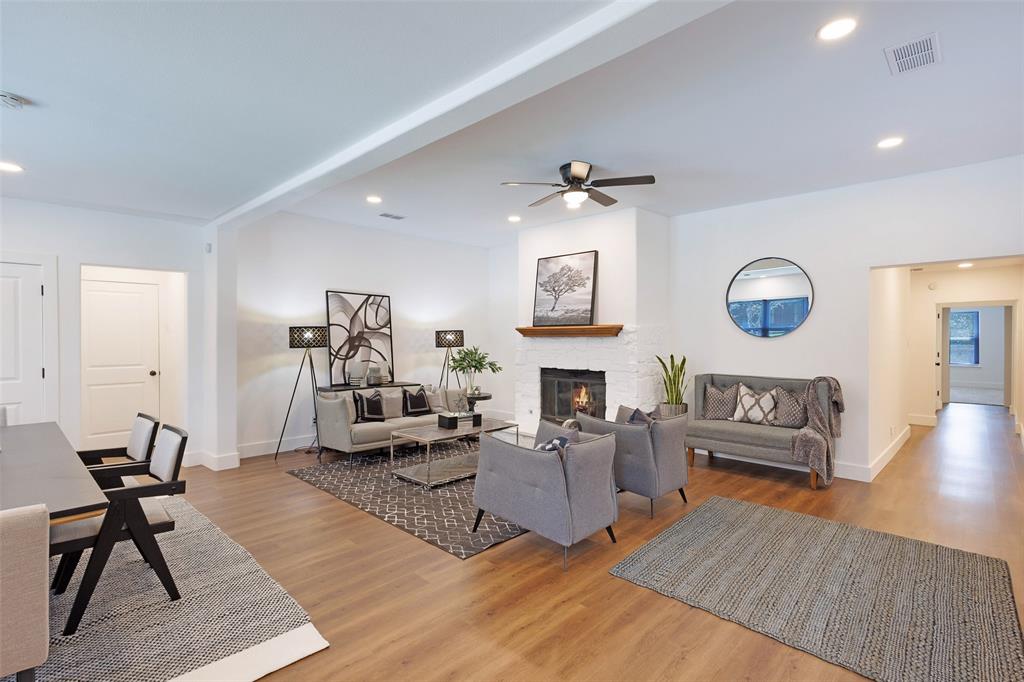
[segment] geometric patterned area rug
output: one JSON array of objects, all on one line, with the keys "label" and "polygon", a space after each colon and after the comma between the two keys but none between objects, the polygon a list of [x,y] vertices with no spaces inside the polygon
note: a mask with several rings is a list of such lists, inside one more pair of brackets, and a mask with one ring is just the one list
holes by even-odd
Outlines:
[{"label": "geometric patterned area rug", "polygon": [[[387,455],[378,453],[356,454],[350,464],[347,458],[287,472],[300,479],[360,509],[461,559],[465,559],[526,532],[516,525],[485,512],[477,533],[471,533],[477,509],[473,501],[474,479],[470,478],[441,485],[430,489],[395,478],[391,470],[426,462],[425,450],[418,452],[415,447],[396,448],[394,468],[390,465]],[[476,451],[480,444],[463,441],[450,441],[432,444],[432,461]]]},{"label": "geometric patterned area rug", "polygon": [[[175,530],[156,536],[182,598],[171,602],[153,570],[148,567],[132,542],[117,542],[76,634],[66,637],[61,635],[90,555],[86,551],[65,594],[50,597],[50,645],[48,660],[35,671],[38,680],[160,681],[178,679],[254,680],[328,646],[301,607],[246,551],[180,496],[162,499],[168,513],[175,521]],[[54,557],[50,561],[51,581],[60,558]]]},{"label": "geometric patterned area rug", "polygon": [[872,679],[890,681],[1024,680],[1024,643],[1013,596],[1008,565],[1003,560],[757,504],[713,497],[615,566],[611,574],[702,609]]}]

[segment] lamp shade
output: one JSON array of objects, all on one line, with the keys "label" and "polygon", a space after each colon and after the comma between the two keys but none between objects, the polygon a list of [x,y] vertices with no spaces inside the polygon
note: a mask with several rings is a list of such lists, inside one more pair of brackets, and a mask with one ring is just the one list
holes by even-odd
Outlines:
[{"label": "lamp shade", "polygon": [[435,347],[440,348],[449,348],[462,347],[464,344],[464,334],[463,330],[437,330],[435,333]]},{"label": "lamp shade", "polygon": [[289,329],[289,348],[322,348],[328,346],[327,326],[291,326]]}]

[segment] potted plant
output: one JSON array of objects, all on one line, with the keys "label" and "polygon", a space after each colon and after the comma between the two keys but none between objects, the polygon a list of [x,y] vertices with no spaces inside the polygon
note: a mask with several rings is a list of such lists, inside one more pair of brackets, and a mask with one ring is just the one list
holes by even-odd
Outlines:
[{"label": "potted plant", "polygon": [[686,357],[682,355],[678,364],[671,353],[667,363],[660,355],[656,357],[661,366],[663,373],[662,378],[665,394],[665,401],[659,405],[660,414],[665,417],[679,416],[686,413],[688,409],[687,404],[683,402],[683,395],[688,383],[686,379]]},{"label": "potted plant", "polygon": [[472,394],[480,394],[480,389],[475,383],[476,374],[488,371],[495,374],[502,371],[502,367],[494,361],[489,359],[489,354],[480,350],[477,346],[460,348],[453,354],[450,363],[451,369],[463,375],[466,379],[467,393]]}]

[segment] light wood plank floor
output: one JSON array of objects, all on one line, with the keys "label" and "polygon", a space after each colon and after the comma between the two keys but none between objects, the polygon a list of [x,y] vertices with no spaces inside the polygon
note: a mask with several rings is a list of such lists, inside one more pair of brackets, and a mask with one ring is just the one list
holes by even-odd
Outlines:
[{"label": "light wood plank floor", "polygon": [[810,491],[805,474],[717,459],[712,465],[699,453],[687,490],[689,506],[672,494],[657,501],[655,520],[648,519],[648,500],[629,494],[621,494],[616,546],[602,532],[571,549],[568,573],[561,570],[561,548],[530,533],[463,562],[284,473],[315,461],[311,455],[294,454],[244,459],[241,468],[217,473],[200,468],[187,469],[188,499],[245,548],[305,607],[331,647],[272,675],[273,680],[822,680],[858,679],[854,674],[714,616],[608,575],[614,564],[710,496],[719,495],[798,511],[999,557],[1010,562],[1019,612],[1024,582],[1024,452],[1005,408],[956,404],[943,411],[936,429],[914,427],[911,439],[871,485],[838,479],[829,490]]}]

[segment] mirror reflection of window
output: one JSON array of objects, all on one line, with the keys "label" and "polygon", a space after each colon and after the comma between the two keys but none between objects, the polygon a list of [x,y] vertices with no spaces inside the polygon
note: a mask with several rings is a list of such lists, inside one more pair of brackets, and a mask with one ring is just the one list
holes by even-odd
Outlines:
[{"label": "mirror reflection of window", "polygon": [[801,325],[808,315],[813,303],[813,291],[810,280],[802,269],[791,261],[779,258],[763,258],[746,265],[733,278],[727,294],[727,307],[731,318],[742,331],[753,336],[769,338],[786,335]]}]

